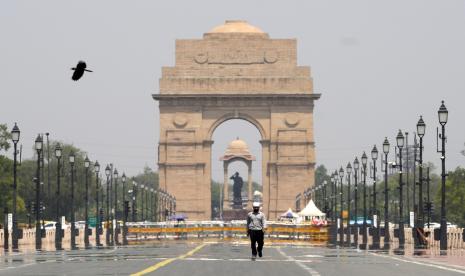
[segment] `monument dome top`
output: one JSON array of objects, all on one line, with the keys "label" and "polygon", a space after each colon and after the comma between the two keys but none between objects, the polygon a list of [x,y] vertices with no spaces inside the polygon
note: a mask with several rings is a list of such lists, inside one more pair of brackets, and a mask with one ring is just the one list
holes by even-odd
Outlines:
[{"label": "monument dome top", "polygon": [[242,140],[238,137],[229,144],[224,156],[219,160],[228,160],[239,157],[239,158],[243,158],[247,160],[255,160],[255,157],[252,156],[249,150],[248,146],[245,141]]},{"label": "monument dome top", "polygon": [[243,20],[226,20],[224,24],[218,26],[209,31],[208,34],[229,33],[245,33],[266,34],[262,30],[257,27],[250,25],[247,21]]}]

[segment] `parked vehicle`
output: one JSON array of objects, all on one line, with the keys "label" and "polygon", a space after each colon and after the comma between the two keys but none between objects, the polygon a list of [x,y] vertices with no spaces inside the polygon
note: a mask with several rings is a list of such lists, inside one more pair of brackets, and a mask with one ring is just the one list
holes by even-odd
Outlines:
[{"label": "parked vehicle", "polygon": [[[42,229],[51,230],[55,230],[56,228],[56,222],[54,221],[49,221],[44,223],[46,224],[43,227],[42,225]],[[65,224],[64,227],[62,224],[62,229],[66,229],[70,228],[70,225],[69,224]]]},{"label": "parked vehicle", "polygon": [[[433,229],[440,228],[440,224],[436,222],[431,222],[430,224],[430,228]],[[426,223],[425,222],[424,228],[428,228],[428,224]]]}]

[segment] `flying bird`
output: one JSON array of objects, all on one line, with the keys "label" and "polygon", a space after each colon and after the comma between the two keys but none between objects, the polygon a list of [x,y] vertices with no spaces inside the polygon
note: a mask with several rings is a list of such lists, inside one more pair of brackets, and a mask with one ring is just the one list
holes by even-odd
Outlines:
[{"label": "flying bird", "polygon": [[71,70],[74,70],[74,72],[72,76],[72,80],[76,81],[80,79],[83,75],[85,70],[86,71],[89,72],[93,72],[93,71],[86,69],[86,63],[83,61],[79,61],[76,67],[71,68]]}]

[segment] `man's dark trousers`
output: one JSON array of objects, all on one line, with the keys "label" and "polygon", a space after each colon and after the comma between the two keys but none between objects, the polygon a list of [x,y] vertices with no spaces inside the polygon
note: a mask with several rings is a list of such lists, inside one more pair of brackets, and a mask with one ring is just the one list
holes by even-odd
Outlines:
[{"label": "man's dark trousers", "polygon": [[[252,251],[252,255],[255,256],[257,255],[257,249],[258,251],[258,252],[262,252],[262,250],[264,243],[264,232],[261,230],[249,230],[250,232],[251,247]],[[258,244],[258,249],[256,245],[256,244]]]}]

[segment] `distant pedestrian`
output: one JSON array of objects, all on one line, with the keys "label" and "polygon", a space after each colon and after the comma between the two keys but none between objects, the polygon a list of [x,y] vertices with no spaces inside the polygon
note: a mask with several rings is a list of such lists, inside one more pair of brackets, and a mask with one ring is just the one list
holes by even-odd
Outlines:
[{"label": "distant pedestrian", "polygon": [[247,235],[250,237],[252,253],[252,259],[255,260],[257,256],[257,251],[260,258],[264,255],[262,252],[264,243],[264,233],[266,226],[266,219],[264,214],[260,210],[260,202],[254,202],[252,206],[254,211],[248,213],[247,222]]}]

